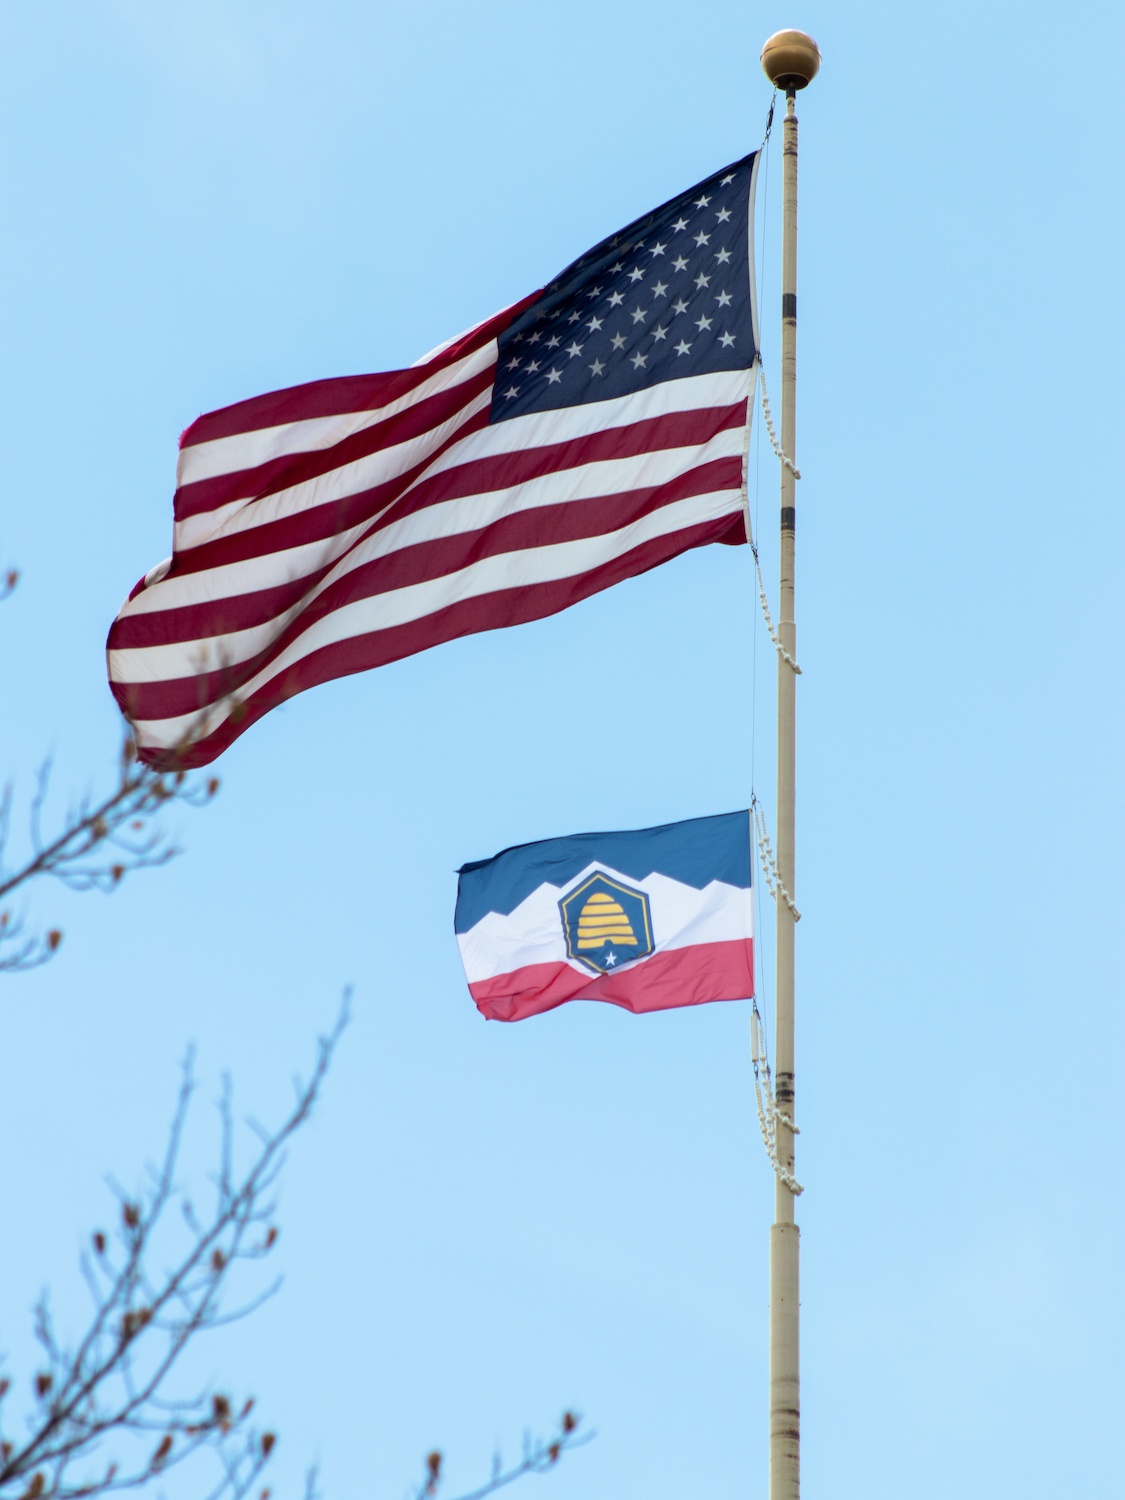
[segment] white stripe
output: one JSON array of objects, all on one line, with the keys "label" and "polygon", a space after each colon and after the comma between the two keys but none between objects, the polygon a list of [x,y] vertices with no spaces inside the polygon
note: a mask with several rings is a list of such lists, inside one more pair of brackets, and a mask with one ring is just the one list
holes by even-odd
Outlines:
[{"label": "white stripe", "polygon": [[704,944],[752,938],[752,890],[715,880],[700,890],[656,871],[640,880],[626,876],[596,860],[563,887],[548,882],[536,889],[506,916],[491,911],[469,931],[456,937],[468,982],[484,981],[535,964],[569,962],[580,972],[587,972],[577,961],[568,958],[558,899],[598,869],[647,894],[656,953]]},{"label": "white stripe", "polygon": [[459,463],[547,446],[678,413],[732,406],[749,397],[750,370],[739,370],[666,380],[645,389],[616,398],[520,416],[494,423],[479,433],[471,434],[463,441],[473,449],[468,455],[453,447],[437,459],[426,475],[456,467]]},{"label": "white stripe", "polygon": [[[666,381],[644,391],[623,397],[504,420],[456,441],[413,482],[417,486],[432,476],[480,459],[551,445],[675,413],[729,406],[749,397],[750,371],[735,371]],[[458,424],[489,405],[491,392],[484,393],[436,429],[258,500],[252,494],[176,524],[175,547],[180,553],[222,535],[235,534],[345,498],[401,475],[449,437]]]},{"label": "white stripe", "polygon": [[496,362],[498,345],[495,340],[439,371],[406,393],[371,410],[293,421],[191,445],[180,450],[176,484],[182,485],[252,468],[281,456],[324,450],[356,433],[414,405],[440,391],[457,386]]},{"label": "white stripe", "polygon": [[507,312],[511,312],[517,304],[513,303],[486,318],[480,320],[453,337],[444,341],[413,362],[410,368],[416,368],[431,362],[436,359],[447,350],[478,329]]},{"label": "white stripe", "polygon": [[[582,501],[662,485],[708,462],[740,455],[742,444],[742,429],[723,429],[705,444],[586,464],[485,493],[442,501],[387,525],[355,545],[371,523],[367,521],[327,539],[190,574],[168,578],[148,588],[121,609],[121,619],[250,594],[307,576],[343,559],[312,591],[288,610],[255,627],[222,635],[224,658],[230,665],[252,657],[319,593],[354,568],[403,548],[482,529],[509,515],[550,505]],[[120,654],[127,659],[122,668],[134,681],[181,674],[176,670],[146,669],[146,676],[135,676],[131,658],[158,652],[183,654],[188,642],[171,646],[132,648]]]},{"label": "white stripe", "polygon": [[[398,478],[423,461],[474,416],[489,406],[492,392],[487,388],[439,425],[400,443],[379,448],[375,453],[338,466],[314,478],[259,498],[253,494],[231,501],[218,508],[177,522],[174,529],[175,548],[179,554],[222,536],[237,535],[290,516],[307,513],[322,506],[334,506],[346,498]],[[400,498],[400,490],[387,503]]]},{"label": "white stripe", "polygon": [[[456,573],[374,596],[337,609],[311,626],[237,692],[237,700],[243,701],[311,652],[354,637],[411,623],[450,605],[496,591],[551,582],[593,571],[648,541],[719,517],[741,513],[741,499],[737,490],[725,490],[672,503],[612,533],[485,558]],[[170,749],[197,726],[198,715],[193,713],[170,719],[146,721],[137,725],[144,746]],[[118,683],[153,679],[132,678],[118,667],[125,652],[109,652],[111,679]],[[204,732],[211,733],[235,710],[235,702],[223,701]],[[201,668],[184,653],[180,674],[187,676]],[[148,653],[129,652],[140,659]]]}]

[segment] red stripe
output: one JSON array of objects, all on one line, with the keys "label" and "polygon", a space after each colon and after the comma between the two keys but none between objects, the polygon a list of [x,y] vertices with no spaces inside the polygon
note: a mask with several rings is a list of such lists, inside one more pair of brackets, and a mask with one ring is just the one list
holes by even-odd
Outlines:
[{"label": "red stripe", "polygon": [[[193,675],[136,683],[133,700],[136,718],[149,721],[196,713],[205,704],[215,703],[240,688],[303,636],[317,620],[326,616],[342,605],[381,595],[393,588],[424,581],[438,544],[430,543],[375,561],[347,575],[297,614],[289,626],[252,658],[227,667]],[[472,537],[467,551],[464,547],[464,537],[446,539],[448,560],[454,560],[453,547],[462,548],[456,555],[464,566],[476,559],[471,555]],[[492,540],[491,529],[477,535],[477,545],[484,556]],[[572,516],[569,523],[578,532],[582,524],[582,516]],[[510,518],[535,525],[536,515]],[[662,497],[649,504],[648,510],[658,510],[664,502]],[[450,576],[461,570],[455,567],[441,576]],[[406,571],[412,563],[414,576]],[[495,592],[481,597],[496,598]],[[401,627],[376,634],[392,633]],[[530,585],[533,591],[542,585]],[[532,547],[538,538],[531,537]]]},{"label": "red stripe", "polygon": [[329,447],[285,454],[252,468],[237,470],[181,485],[174,496],[174,518],[179,521],[215,510],[235,500],[253,501],[309,481],[386,448],[390,448],[434,430],[452,419],[483,392],[492,388],[495,364],[453,387],[423,398],[409,407],[337,441]]},{"label": "red stripe", "polygon": [[181,448],[296,421],[374,409],[408,393],[443,366],[451,365],[496,337],[508,323],[541,294],[537,292],[488,319],[428,363],[402,370],[316,381],[257,396],[200,416],[181,436]]},{"label": "red stripe", "polygon": [[511,1022],[544,1013],[572,1000],[605,1001],[638,1014],[711,1002],[753,998],[753,940],[744,939],[705,944],[658,952],[619,971],[594,978],[564,962],[533,965],[502,976],[468,985],[475,1003],[485,1018]]},{"label": "red stripe", "polygon": [[440,501],[495,491],[588,463],[631,457],[673,448],[701,446],[720,432],[743,426],[746,416],[745,400],[732,405],[670,414],[543,446],[462,463],[424,479],[425,470],[455,443],[488,425],[488,411],[478,413],[407,473],[327,505],[309,507],[293,515],[175,552],[169,576],[183,576],[325,540],[369,520],[381,527]]},{"label": "red stripe", "polygon": [[[524,623],[557,613],[600,591],[649,570],[694,547],[717,541],[738,544],[747,540],[742,513],[725,516],[647,542],[599,568],[580,575],[530,587],[513,588],[462,601],[402,626],[355,637],[316,650],[264,685],[240,707],[238,713],[210,735],[180,752],[143,747],[139,758],[158,769],[189,769],[210,763],[258,718],[280,703],[321,682],[383,665],[464,635]],[[110,682],[115,699],[125,716],[134,721],[146,718],[133,705],[140,685]]]},{"label": "red stripe", "polygon": [[399,496],[452,446],[489,425],[487,409],[465,420],[410,469],[392,479],[327,504],[309,506],[293,514],[227,535],[222,534],[196,546],[174,550],[171,574],[182,575],[205,572],[216,567],[280,553],[295,547],[328,540],[344,531],[384,515]]},{"label": "red stripe", "polygon": [[630,458],[661,451],[699,447],[722,432],[745,425],[746,401],[729,406],[703,408],[650,418],[545,445],[466,461],[420,481],[386,517],[387,523],[439,502],[498,491],[588,464]]},{"label": "red stripe", "polygon": [[[664,484],[515,512],[480,528],[403,547],[350,570],[309,603],[279,637],[257,657],[238,667],[234,681],[244,682],[304,630],[341,605],[457,572],[486,556],[539,547],[548,536],[553,544],[610,533],[669,503],[692,496],[739,488],[742,459],[729,457],[698,465]],[[362,543],[360,538],[339,558],[310,574],[270,588],[153,612],[137,613],[118,618],[110,629],[107,650],[139,649],[214,638],[267,624],[295,606]],[[159,716],[188,711],[197,702],[198,683],[192,679],[192,693],[187,707],[163,710]]]}]

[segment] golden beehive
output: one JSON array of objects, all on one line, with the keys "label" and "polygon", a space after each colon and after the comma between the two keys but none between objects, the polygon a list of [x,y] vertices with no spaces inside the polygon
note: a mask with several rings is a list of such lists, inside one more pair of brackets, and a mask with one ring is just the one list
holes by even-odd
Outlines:
[{"label": "golden beehive", "polygon": [[577,946],[579,950],[597,948],[608,940],[613,944],[637,946],[638,942],[626,913],[620,904],[609,893],[598,891],[592,894],[584,905],[579,915]]}]

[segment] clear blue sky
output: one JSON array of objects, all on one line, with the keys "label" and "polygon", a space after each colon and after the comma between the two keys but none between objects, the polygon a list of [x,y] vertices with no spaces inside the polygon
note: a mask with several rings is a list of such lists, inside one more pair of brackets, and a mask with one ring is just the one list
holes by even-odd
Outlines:
[{"label": "clear blue sky", "polygon": [[[25,798],[39,757],[54,752],[59,799],[109,781],[119,735],[102,663],[107,624],[135,579],[168,552],[176,436],[200,411],[300,380],[396,366],[541,283],[594,241],[759,142],[770,95],[756,55],[778,26],[804,25],[824,50],[824,72],[802,99],[799,600],[799,1088],[806,1492],[852,1500],[1119,1494],[1125,1303],[1122,1293],[1122,561],[1120,8],[1093,4],[851,5],[427,3],[63,0],[7,10],[0,22],[3,336],[1,562],[24,570],[19,594],[3,606],[2,766]],[[577,1404],[601,1435],[536,1490],[547,1500],[765,1495],[767,1243],[773,1185],[754,1121],[745,1004],[641,1017],[579,1005],[509,1028],[480,1021],[465,991],[451,929],[456,866],[515,842],[596,827],[632,827],[746,806],[753,778],[772,810],[772,672],[745,549],[708,548],[544,622],[470,640],[305,694],[252,729],[220,762],[223,793],[208,811],[175,816],[184,857],[105,898],[38,889],[33,912],[67,928],[59,959],[0,993],[0,1344],[26,1369],[30,1302],[47,1281],[77,1328],[76,1250],[107,1206],[104,1172],[132,1183],[161,1142],[186,1042],[197,1041],[204,1086],[189,1156],[202,1174],[214,1141],[208,1103],[229,1067],[245,1109],[276,1120],[346,981],[355,983],[355,1017],[317,1118],[296,1144],[282,1193],[284,1292],[205,1363],[254,1391],[282,1436],[274,1494],[292,1497],[315,1459],[328,1500],[401,1495],[433,1443],[450,1453],[452,1485],[479,1479],[492,1451]],[[763,331],[767,375],[778,379],[779,149],[769,167]],[[607,709],[589,674],[627,638],[648,686]],[[775,594],[776,465],[765,451],[758,470],[766,575]]]}]

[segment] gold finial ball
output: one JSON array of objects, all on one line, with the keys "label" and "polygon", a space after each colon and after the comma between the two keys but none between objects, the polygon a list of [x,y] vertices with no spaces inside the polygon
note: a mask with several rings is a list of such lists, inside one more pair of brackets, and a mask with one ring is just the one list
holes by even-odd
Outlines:
[{"label": "gold finial ball", "polygon": [[819,71],[821,55],[816,43],[809,35],[797,30],[784,30],[776,33],[765,42],[760,59],[764,71],[775,87],[786,90],[805,88]]}]

